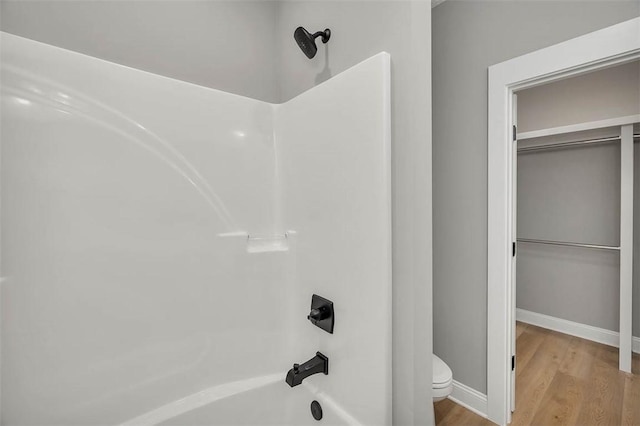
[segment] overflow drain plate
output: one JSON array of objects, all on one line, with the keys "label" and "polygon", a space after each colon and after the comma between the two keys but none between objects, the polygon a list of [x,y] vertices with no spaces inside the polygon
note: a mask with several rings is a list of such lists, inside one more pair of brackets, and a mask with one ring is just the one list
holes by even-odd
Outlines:
[{"label": "overflow drain plate", "polygon": [[314,419],[318,421],[322,419],[323,415],[322,408],[319,402],[315,400],[311,402],[311,413]]}]

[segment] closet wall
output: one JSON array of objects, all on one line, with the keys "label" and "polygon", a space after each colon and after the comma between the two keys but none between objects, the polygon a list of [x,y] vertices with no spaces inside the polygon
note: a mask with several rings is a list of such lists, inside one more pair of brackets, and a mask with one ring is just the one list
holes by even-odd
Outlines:
[{"label": "closet wall", "polygon": [[[620,228],[620,143],[614,142],[567,149],[537,151],[518,154],[518,238],[524,238],[601,244],[619,246]],[[619,252],[521,243],[518,247],[517,304],[518,309],[614,331],[619,331]],[[640,114],[640,62],[636,62],[518,92],[518,131],[523,132],[631,115]],[[633,336],[640,336],[640,230],[640,143],[635,143],[634,223],[634,300]],[[530,144],[551,143],[569,139],[582,139],[619,135],[619,127],[519,142],[519,148]]]}]

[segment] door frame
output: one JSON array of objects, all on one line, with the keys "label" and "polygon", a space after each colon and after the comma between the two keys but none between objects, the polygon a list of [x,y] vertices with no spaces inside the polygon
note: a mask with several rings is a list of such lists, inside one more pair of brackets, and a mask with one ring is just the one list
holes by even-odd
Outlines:
[{"label": "door frame", "polygon": [[489,67],[488,78],[488,205],[487,314],[487,415],[490,420],[503,426],[511,421],[510,393],[511,347],[510,325],[513,321],[511,295],[514,290],[511,277],[512,269],[512,243],[516,241],[512,219],[513,199],[513,150],[515,146],[512,133],[513,113],[512,96],[517,91],[640,59],[640,17],[638,17]]}]

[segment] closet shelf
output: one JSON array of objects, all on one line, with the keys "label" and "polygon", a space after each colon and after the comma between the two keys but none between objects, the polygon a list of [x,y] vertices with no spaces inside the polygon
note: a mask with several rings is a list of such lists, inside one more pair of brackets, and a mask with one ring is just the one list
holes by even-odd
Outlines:
[{"label": "closet shelf", "polygon": [[576,141],[555,143],[551,144],[547,144],[530,146],[526,147],[518,148],[518,153],[521,153],[534,151],[555,149],[564,148],[569,148],[573,147],[593,144],[597,144],[616,141],[620,140],[620,136],[612,136],[614,137],[609,137]]},{"label": "closet shelf", "polygon": [[[565,148],[569,148],[573,147],[593,144],[597,144],[609,142],[620,141],[620,136],[611,136],[602,138],[582,140],[549,144],[536,145],[518,148],[517,153],[523,153],[542,150],[547,150]],[[640,138],[640,134],[634,134],[633,137],[635,139]]]},{"label": "closet shelf", "polygon": [[590,244],[570,242],[530,239],[518,238],[517,241],[519,243],[523,243],[544,244],[549,245],[564,246],[584,248],[592,249],[609,250],[620,251],[620,246],[613,246],[594,244]]},{"label": "closet shelf", "polygon": [[640,123],[640,114],[633,115],[602,120],[581,123],[570,125],[517,133],[517,140],[522,140],[527,139],[544,137],[577,132],[621,126]]}]

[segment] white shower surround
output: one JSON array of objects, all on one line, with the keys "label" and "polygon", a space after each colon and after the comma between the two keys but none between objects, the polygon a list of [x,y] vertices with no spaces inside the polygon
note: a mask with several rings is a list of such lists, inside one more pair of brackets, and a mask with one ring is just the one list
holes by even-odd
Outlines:
[{"label": "white shower surround", "polygon": [[[313,398],[323,403],[326,424],[391,424],[391,248],[389,55],[380,53],[284,104],[275,105],[173,80],[0,32],[2,39],[2,278],[2,421],[7,423],[112,424],[204,423],[215,424],[303,424],[313,422],[308,405]],[[329,356],[329,376],[314,375],[292,390],[283,380],[292,363],[309,360],[318,350]],[[332,336],[311,325],[306,318],[312,292],[335,301],[336,329]]]}]

